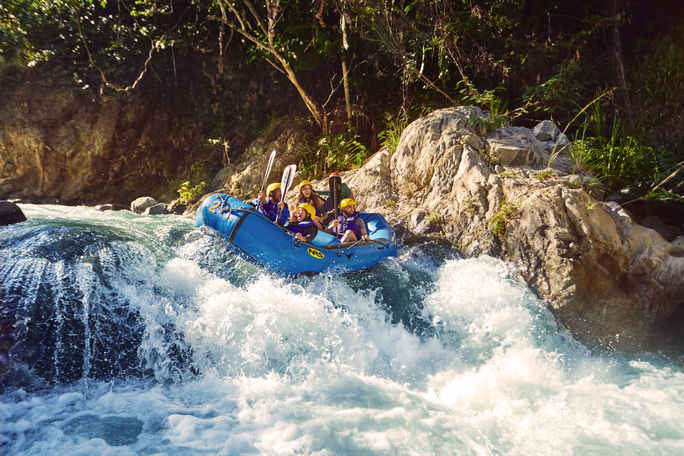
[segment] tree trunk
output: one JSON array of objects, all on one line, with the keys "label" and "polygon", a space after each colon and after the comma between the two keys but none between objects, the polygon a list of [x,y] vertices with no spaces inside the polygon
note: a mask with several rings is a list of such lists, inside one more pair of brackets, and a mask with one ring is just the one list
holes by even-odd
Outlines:
[{"label": "tree trunk", "polygon": [[616,63],[616,74],[621,97],[622,110],[630,126],[632,126],[632,111],[628,88],[623,61],[623,57],[620,38],[619,27],[619,19],[618,14],[624,11],[623,5],[621,0],[613,0],[611,3],[611,12],[613,23],[612,29],[613,41],[613,53]]},{"label": "tree trunk", "polygon": [[327,114],[321,105],[314,100],[304,89],[299,82],[294,71],[286,61],[280,57],[276,56],[288,79],[293,85],[295,87],[306,106],[312,115],[316,123],[321,129],[324,134],[328,134],[329,131],[328,124]]},{"label": "tree trunk", "polygon": [[347,74],[348,74],[347,66],[346,61],[343,56],[342,63],[343,81],[345,101],[346,112],[348,121],[351,122],[352,118],[352,109],[351,105],[349,87]]},{"label": "tree trunk", "polygon": [[[352,117],[352,111],[350,97],[348,78],[348,72],[345,54],[342,55],[342,73],[347,120],[351,123]],[[341,13],[341,25],[343,49],[344,54],[349,48],[346,25],[348,22],[348,18],[345,9],[345,2],[343,1],[341,5],[342,10]]]}]

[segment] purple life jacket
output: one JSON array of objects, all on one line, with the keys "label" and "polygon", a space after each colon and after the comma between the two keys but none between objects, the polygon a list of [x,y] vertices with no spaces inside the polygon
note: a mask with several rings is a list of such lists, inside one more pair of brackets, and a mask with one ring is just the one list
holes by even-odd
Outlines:
[{"label": "purple life jacket", "polygon": [[341,212],[338,217],[339,225],[334,231],[338,238],[341,239],[344,235],[347,230],[353,231],[359,241],[362,237],[361,228],[355,221],[360,217],[359,211],[355,211],[350,217],[346,217]]}]

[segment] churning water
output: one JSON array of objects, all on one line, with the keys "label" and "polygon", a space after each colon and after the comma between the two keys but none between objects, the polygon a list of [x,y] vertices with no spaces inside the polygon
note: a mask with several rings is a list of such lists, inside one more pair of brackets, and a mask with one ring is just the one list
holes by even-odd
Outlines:
[{"label": "churning water", "polygon": [[142,217],[127,212],[101,213],[88,208],[25,205],[28,222],[2,228],[1,233],[1,453],[5,455],[210,454],[323,455],[584,454],[684,454],[684,371],[658,357],[629,357],[594,353],[576,342],[510,269],[493,258],[460,259],[446,248],[433,244],[400,248],[400,256],[372,270],[344,276],[277,278],[227,252],[220,240],[198,233],[191,220],[173,216]]}]

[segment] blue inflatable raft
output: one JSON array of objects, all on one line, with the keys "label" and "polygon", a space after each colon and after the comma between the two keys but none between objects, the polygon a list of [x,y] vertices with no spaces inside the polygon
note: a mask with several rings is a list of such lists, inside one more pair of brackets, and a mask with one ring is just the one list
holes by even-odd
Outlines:
[{"label": "blue inflatable raft", "polygon": [[334,235],[319,231],[315,239],[310,243],[297,241],[291,232],[277,225],[250,205],[234,197],[223,194],[214,194],[207,197],[195,214],[196,224],[201,230],[224,239],[229,248],[249,261],[282,275],[292,276],[303,273],[340,272],[348,272],[366,269],[376,265],[391,256],[396,256],[397,247],[395,234],[384,218],[379,214],[361,213],[371,240],[341,244]]}]

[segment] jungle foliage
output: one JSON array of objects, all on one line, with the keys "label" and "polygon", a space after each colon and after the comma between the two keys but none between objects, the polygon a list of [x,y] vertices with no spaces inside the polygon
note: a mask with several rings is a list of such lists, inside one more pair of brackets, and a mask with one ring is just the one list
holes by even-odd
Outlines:
[{"label": "jungle foliage", "polygon": [[220,142],[229,155],[275,115],[310,119],[312,139],[303,163],[317,173],[331,166],[354,167],[381,145],[394,149],[404,126],[422,112],[459,104],[478,104],[491,113],[493,121],[529,126],[549,117],[563,128],[596,95],[615,88],[615,92],[570,126],[568,133],[580,141],[583,165],[593,169],[611,188],[642,180],[646,191],[681,164],[684,140],[684,29],[681,24],[684,8],[679,2],[623,0],[568,2],[549,0],[269,0],[264,2],[245,0],[5,0],[0,6],[0,78],[17,79],[28,72],[69,77],[73,84],[100,96],[119,94],[160,98],[206,128],[207,140]]}]

